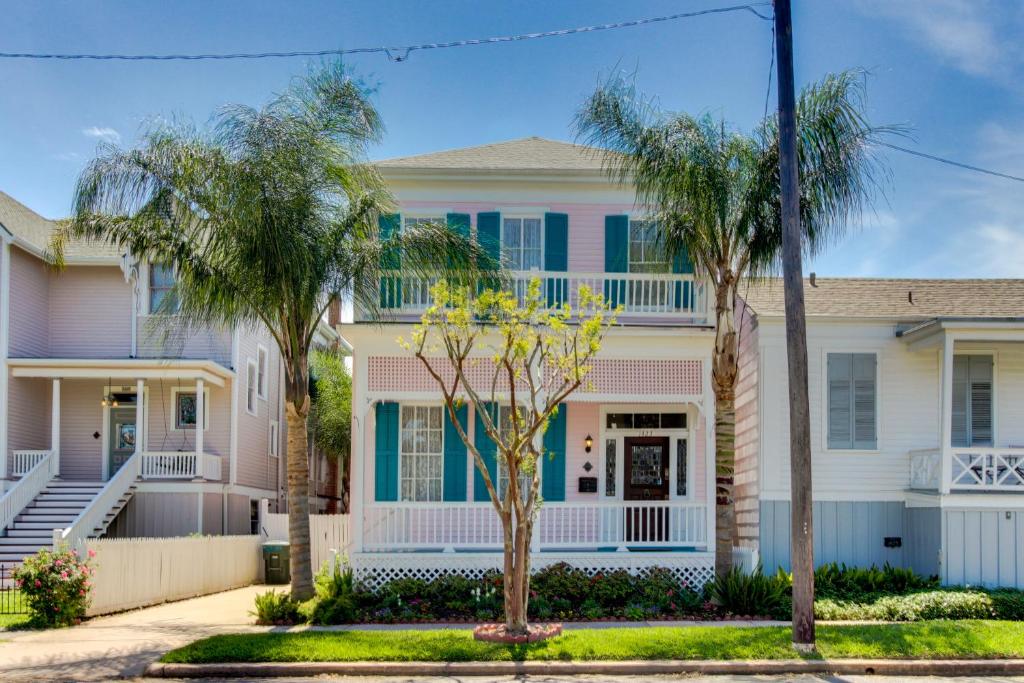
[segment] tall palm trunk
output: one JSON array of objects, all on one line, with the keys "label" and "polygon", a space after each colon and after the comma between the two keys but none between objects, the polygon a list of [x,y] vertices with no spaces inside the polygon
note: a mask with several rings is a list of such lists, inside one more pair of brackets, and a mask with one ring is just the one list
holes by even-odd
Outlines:
[{"label": "tall palm trunk", "polygon": [[716,483],[716,572],[720,577],[732,569],[732,554],[735,541],[735,510],[733,497],[735,462],[735,389],[738,372],[738,348],[735,318],[736,276],[727,269],[720,276],[716,286],[716,334],[712,368],[712,380],[715,397],[715,436],[716,442],[715,459]]},{"label": "tall palm trunk", "polygon": [[287,375],[285,392],[288,435],[287,442],[287,466],[291,596],[298,600],[307,600],[313,596],[313,589],[310,541],[309,508],[310,485],[307,436],[307,422],[310,406],[308,391],[308,360],[303,356],[295,361]]}]

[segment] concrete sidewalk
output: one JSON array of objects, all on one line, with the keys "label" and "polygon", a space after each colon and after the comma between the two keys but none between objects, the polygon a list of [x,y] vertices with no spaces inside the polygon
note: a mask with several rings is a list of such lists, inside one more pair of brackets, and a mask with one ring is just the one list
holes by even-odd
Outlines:
[{"label": "concrete sidewalk", "polygon": [[147,665],[169,650],[206,636],[227,632],[266,631],[271,627],[253,627],[250,614],[256,594],[268,590],[267,586],[251,586],[226,592],[93,619],[77,627],[42,631],[20,631],[0,632],[0,679],[6,683],[16,681],[99,681],[141,675]]}]

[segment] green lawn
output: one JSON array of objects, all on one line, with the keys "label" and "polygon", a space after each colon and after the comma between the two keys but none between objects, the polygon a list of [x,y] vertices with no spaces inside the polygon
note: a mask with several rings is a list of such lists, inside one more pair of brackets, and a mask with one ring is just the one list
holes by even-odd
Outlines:
[{"label": "green lawn", "polygon": [[26,613],[20,613],[18,614],[0,614],[0,629],[7,629],[24,627],[28,622],[30,618],[30,614]]},{"label": "green lawn", "polygon": [[[523,646],[507,646],[474,641],[469,630],[411,631],[342,631],[220,635],[202,640],[166,654],[161,661],[179,663],[326,661],[451,661],[681,659],[783,659],[796,657],[790,645],[789,627],[647,627],[571,630],[552,640]],[[894,624],[857,626],[819,626],[818,651],[824,658],[1024,658],[1024,623],[992,621],[937,621]]]}]

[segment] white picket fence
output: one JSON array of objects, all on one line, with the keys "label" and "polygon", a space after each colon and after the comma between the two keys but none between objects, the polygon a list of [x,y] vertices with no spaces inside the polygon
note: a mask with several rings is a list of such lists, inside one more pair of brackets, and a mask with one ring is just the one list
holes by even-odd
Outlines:
[{"label": "white picket fence", "polygon": [[[335,555],[346,553],[350,541],[349,514],[310,514],[311,563],[315,574],[326,563],[332,562]],[[265,500],[261,502],[260,517],[260,528],[261,540],[289,541],[288,525],[288,515],[283,513],[268,513]]]},{"label": "white picket fence", "polygon": [[92,563],[96,570],[93,576],[92,599],[87,614],[91,616],[136,608],[219,592],[256,583],[260,574],[260,535],[246,536],[218,536],[167,538],[135,538],[87,539],[84,546],[95,553]]}]

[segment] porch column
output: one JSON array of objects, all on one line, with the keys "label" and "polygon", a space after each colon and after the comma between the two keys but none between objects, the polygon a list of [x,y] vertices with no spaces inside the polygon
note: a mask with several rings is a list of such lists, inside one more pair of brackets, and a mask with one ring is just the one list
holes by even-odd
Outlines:
[{"label": "porch column", "polygon": [[51,450],[53,454],[52,465],[52,472],[57,475],[60,471],[60,379],[53,379],[52,384],[51,411]]},{"label": "porch column", "polygon": [[707,549],[712,552],[716,546],[717,503],[716,476],[715,427],[715,398],[712,386],[712,358],[709,354],[703,361],[703,381],[702,385],[703,393],[702,409],[705,422],[705,465],[706,483]]},{"label": "porch column", "polygon": [[365,435],[368,428],[368,418],[370,406],[367,396],[368,392],[368,362],[366,356],[357,349],[353,357],[352,396],[352,427],[351,450],[349,462],[349,533],[351,556],[362,552],[364,527],[364,481]]},{"label": "porch column", "polygon": [[138,379],[136,385],[136,408],[135,439],[136,437],[135,450],[136,454],[140,455],[140,460],[144,449],[146,432],[144,404],[145,397],[144,392],[144,380]]},{"label": "porch column", "polygon": [[195,450],[195,472],[192,474],[197,478],[203,475],[204,432],[205,430],[205,384],[203,379],[196,379],[196,411]]},{"label": "porch column", "polygon": [[952,392],[954,339],[949,333],[945,331],[941,348],[940,384],[941,404],[939,444],[940,472],[939,491],[943,494],[948,494],[951,488],[952,474],[952,454],[951,450],[952,420]]}]

